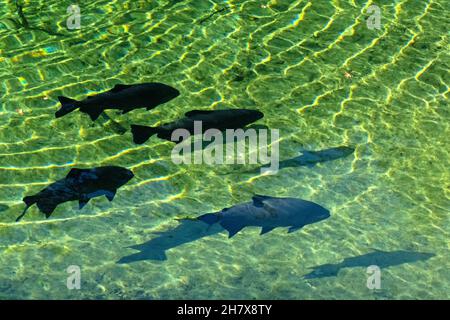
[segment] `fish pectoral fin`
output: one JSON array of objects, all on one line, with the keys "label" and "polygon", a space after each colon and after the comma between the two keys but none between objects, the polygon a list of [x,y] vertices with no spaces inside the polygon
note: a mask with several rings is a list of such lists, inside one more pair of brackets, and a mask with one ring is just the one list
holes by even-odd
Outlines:
[{"label": "fish pectoral fin", "polygon": [[291,233],[296,231],[302,228],[304,226],[302,225],[300,226],[292,226],[288,229],[288,233]]},{"label": "fish pectoral fin", "polygon": [[90,198],[82,198],[84,199],[80,199],[79,202],[79,208],[80,210],[84,208],[88,203],[90,200]]},{"label": "fish pectoral fin", "polygon": [[112,191],[107,191],[105,194],[106,197],[110,202],[113,201],[114,198],[116,194],[117,190],[110,190]]},{"label": "fish pectoral fin", "polygon": [[58,204],[58,203],[41,202],[38,201],[37,204],[38,208],[46,215],[46,218],[49,218],[56,208]]},{"label": "fish pectoral fin", "polygon": [[244,225],[227,223],[221,223],[221,226],[230,233],[228,237],[230,238],[232,237],[240,231],[245,227]]},{"label": "fish pectoral fin", "polygon": [[132,85],[117,84],[109,91],[112,92],[119,92],[128,88],[132,87]]},{"label": "fish pectoral fin", "polygon": [[262,227],[260,235],[262,235],[271,231],[276,227],[269,226],[265,226],[263,227]]}]

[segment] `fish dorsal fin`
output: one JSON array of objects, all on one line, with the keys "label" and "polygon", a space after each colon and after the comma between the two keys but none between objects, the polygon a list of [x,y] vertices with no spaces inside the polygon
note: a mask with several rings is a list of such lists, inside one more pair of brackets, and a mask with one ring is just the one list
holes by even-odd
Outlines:
[{"label": "fish dorsal fin", "polygon": [[109,91],[114,92],[119,92],[128,88],[132,87],[132,85],[118,84],[117,84]]},{"label": "fish dorsal fin", "polygon": [[110,202],[113,201],[114,198],[116,194],[117,190],[110,190],[106,192],[105,195],[105,196]]},{"label": "fish dorsal fin", "polygon": [[68,173],[67,178],[76,178],[80,176],[83,172],[87,171],[86,169],[82,169],[74,168]]},{"label": "fish dorsal fin", "polygon": [[193,117],[199,115],[204,115],[212,113],[214,111],[202,110],[192,110],[186,113],[185,114],[186,117]]},{"label": "fish dorsal fin", "polygon": [[90,200],[89,198],[83,198],[79,200],[79,209],[81,210]]},{"label": "fish dorsal fin", "polygon": [[264,207],[264,205],[263,201],[271,198],[272,197],[261,195],[256,195],[252,197],[253,205],[257,207]]}]

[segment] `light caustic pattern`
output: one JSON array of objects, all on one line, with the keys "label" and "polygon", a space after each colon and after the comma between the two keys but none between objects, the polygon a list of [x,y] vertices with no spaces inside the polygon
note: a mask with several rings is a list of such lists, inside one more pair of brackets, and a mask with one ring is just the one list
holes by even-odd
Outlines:
[{"label": "light caustic pattern", "polygon": [[[449,85],[448,1],[293,1],[283,0],[261,1],[78,1],[81,11],[81,29],[69,31],[66,27],[68,1],[23,1],[23,12],[31,28],[22,28],[14,1],[2,1],[0,12],[0,298],[329,298],[397,299],[402,298],[449,298],[450,284],[448,245],[449,233]],[[280,129],[280,160],[296,156],[301,149],[319,150],[341,145],[355,146],[355,155],[313,167],[284,168],[275,176],[261,176],[245,173],[249,166],[174,165],[169,158],[173,144],[154,137],[142,146],[133,145],[130,133],[118,134],[117,126],[128,128],[131,123],[156,125],[176,119],[191,109],[220,109],[225,108],[250,108],[262,110],[266,116],[258,124]],[[297,197],[321,204],[331,211],[331,218],[288,235],[280,228],[260,237],[257,228],[246,228],[230,240],[223,232],[167,250],[166,262],[148,260],[124,265],[115,264],[121,257],[137,252],[126,247],[144,242],[177,225],[176,217],[195,216],[248,201],[253,194]],[[60,205],[49,221],[33,207],[21,223],[13,223],[23,209],[22,198],[65,176],[71,167],[90,167],[114,164],[132,169],[137,177],[120,190],[112,204],[100,197],[79,211],[75,202]],[[93,124],[86,115],[76,112],[55,120],[58,95],[81,99],[92,93],[104,91],[119,83],[135,83],[151,81],[167,83],[182,91],[179,97],[149,112],[140,109],[123,116],[107,110],[112,121],[102,118]],[[344,258],[364,255],[376,249],[386,251],[405,250],[434,253],[431,259],[395,265],[382,269],[382,290],[367,290],[366,267],[343,268],[336,276],[314,279],[302,279],[314,266],[340,263]],[[67,267],[72,265],[81,266],[81,290],[66,289]],[[367,29],[367,8],[375,3],[382,10],[381,29]]]}]

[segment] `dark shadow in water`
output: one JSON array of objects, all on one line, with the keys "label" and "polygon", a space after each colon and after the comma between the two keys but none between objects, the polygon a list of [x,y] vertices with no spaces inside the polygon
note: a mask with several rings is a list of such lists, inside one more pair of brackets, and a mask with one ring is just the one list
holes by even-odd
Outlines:
[{"label": "dark shadow in water", "polygon": [[9,209],[9,206],[2,204],[0,204],[0,212],[1,212],[5,211]]},{"label": "dark shadow in water", "polygon": [[157,260],[162,261],[168,259],[165,252],[170,249],[184,244],[198,240],[204,237],[210,236],[221,232],[224,230],[219,224],[209,225],[199,220],[193,219],[185,219],[179,220],[180,224],[176,228],[159,233],[158,236],[147,242],[138,245],[132,246],[130,248],[141,251],[140,252],[121,258],[117,263],[122,264],[145,260]]},{"label": "dark shadow in water", "polygon": [[[335,160],[346,157],[352,154],[355,150],[354,148],[346,146],[338,146],[340,147],[335,147],[317,151],[302,150],[301,155],[296,157],[280,161],[279,164],[279,169],[291,167],[297,167],[306,166],[310,168],[314,167],[316,164]],[[266,165],[247,171],[243,173],[261,173],[261,170],[265,168],[270,169]],[[225,174],[229,174],[229,172]]]},{"label": "dark shadow in water", "polygon": [[310,279],[337,276],[338,272],[343,268],[364,267],[368,267],[372,265],[376,265],[380,268],[386,268],[392,266],[400,265],[406,263],[410,263],[427,260],[435,256],[435,254],[410,251],[401,251],[403,250],[389,252],[385,251],[376,250],[373,252],[355,257],[345,258],[344,261],[338,264],[326,264],[314,267],[312,272],[304,276],[304,279]]},{"label": "dark shadow in water", "polygon": [[312,167],[318,163],[331,161],[346,157],[353,153],[355,149],[350,147],[344,146],[340,146],[327,149],[316,151],[309,151],[303,150],[302,155],[291,159],[285,160],[280,162],[280,168],[292,167],[305,166]]}]

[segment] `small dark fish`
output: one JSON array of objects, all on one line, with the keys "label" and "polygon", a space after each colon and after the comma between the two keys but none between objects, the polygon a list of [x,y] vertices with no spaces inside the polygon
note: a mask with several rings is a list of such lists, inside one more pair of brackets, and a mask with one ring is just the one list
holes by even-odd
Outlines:
[{"label": "small dark fish", "polygon": [[280,162],[280,168],[293,167],[302,166],[306,166],[311,167],[318,163],[330,161],[342,158],[347,156],[353,153],[355,149],[350,147],[344,146],[337,147],[316,151],[312,151],[302,150],[302,155],[291,159],[285,160]]},{"label": "small dark fish", "polygon": [[236,129],[243,128],[249,124],[263,118],[264,114],[260,111],[244,109],[229,109],[227,110],[215,110],[211,111],[193,110],[186,113],[184,118],[168,124],[164,124],[158,127],[151,127],[136,125],[131,125],[131,130],[133,135],[133,139],[136,144],[141,144],[147,141],[152,135],[156,134],[159,138],[171,141],[172,132],[178,129],[187,129],[192,136],[194,133],[194,122],[201,122],[203,132],[209,129],[217,129],[221,131],[228,129]]},{"label": "small dark fish", "polygon": [[133,173],[129,170],[125,168],[112,166],[89,169],[81,169],[73,168],[64,179],[57,181],[35,195],[25,197],[23,200],[26,205],[24,212],[15,221],[19,221],[25,214],[32,205],[36,204],[48,219],[58,205],[70,201],[79,201],[79,208],[81,209],[93,198],[104,195],[110,202],[114,199],[117,189],[124,185],[134,177]]},{"label": "small dark fish", "polygon": [[62,107],[55,114],[56,118],[61,117],[79,108],[81,112],[89,114],[90,118],[94,121],[98,118],[103,111],[109,109],[115,109],[122,110],[123,115],[135,109],[141,108],[152,109],[159,105],[167,102],[177,97],[180,93],[178,90],[162,83],[145,83],[141,84],[134,84],[130,85],[118,84],[112,89],[106,92],[90,96],[86,99],[81,101],[74,100],[63,96],[58,97]]},{"label": "small dark fish", "polygon": [[346,258],[341,263],[335,264],[326,264],[314,267],[312,272],[304,276],[305,279],[321,278],[326,277],[337,276],[338,272],[343,268],[362,267],[368,267],[372,265],[375,265],[381,268],[385,268],[406,263],[411,263],[432,258],[436,254],[410,251],[393,251],[391,252],[376,250],[370,253],[359,256]]},{"label": "small dark fish", "polygon": [[321,206],[312,202],[293,198],[281,198],[259,195],[255,195],[250,202],[223,209],[221,212],[202,215],[198,219],[210,225],[218,223],[229,232],[229,237],[233,236],[245,227],[252,226],[261,227],[261,235],[266,233],[278,227],[289,227],[288,233],[295,231],[306,225],[321,221],[327,219],[330,215],[329,211]]}]

